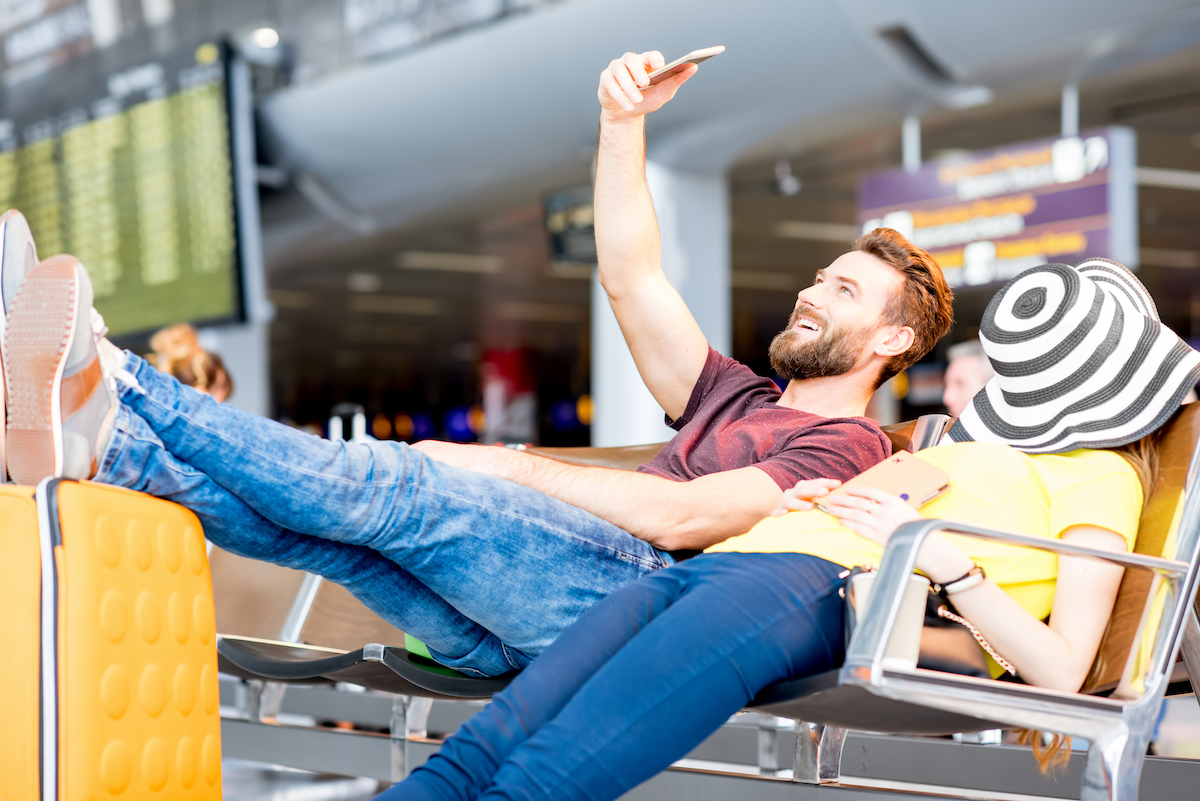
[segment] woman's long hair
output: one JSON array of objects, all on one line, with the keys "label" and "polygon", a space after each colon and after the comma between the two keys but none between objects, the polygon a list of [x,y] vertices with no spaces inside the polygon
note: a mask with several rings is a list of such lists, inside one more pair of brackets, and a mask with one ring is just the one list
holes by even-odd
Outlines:
[{"label": "woman's long hair", "polygon": [[[1161,428],[1135,441],[1112,449],[1128,461],[1139,479],[1143,492],[1143,503],[1148,499],[1156,481],[1159,463],[1159,447],[1163,429]],[[1048,733],[1034,729],[1017,729],[1018,741],[1021,745],[1031,746],[1041,773],[1046,774],[1064,767],[1070,761],[1072,737],[1057,733]]]},{"label": "woman's long hair", "polygon": [[1157,477],[1159,462],[1159,447],[1164,429],[1160,428],[1136,441],[1111,449],[1121,455],[1130,463],[1138,477],[1143,489],[1143,501],[1148,499]]}]

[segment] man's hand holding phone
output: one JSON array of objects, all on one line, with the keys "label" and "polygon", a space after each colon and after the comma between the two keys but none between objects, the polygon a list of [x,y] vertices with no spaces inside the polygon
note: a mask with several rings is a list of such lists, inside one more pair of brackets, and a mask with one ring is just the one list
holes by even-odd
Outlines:
[{"label": "man's hand holding phone", "polygon": [[698,69],[695,64],[689,64],[681,71],[659,82],[652,85],[650,74],[666,66],[665,58],[657,50],[639,54],[629,53],[614,61],[601,73],[598,91],[598,97],[603,110],[601,119],[610,122],[639,118],[660,108],[672,99],[679,87],[691,77]]}]

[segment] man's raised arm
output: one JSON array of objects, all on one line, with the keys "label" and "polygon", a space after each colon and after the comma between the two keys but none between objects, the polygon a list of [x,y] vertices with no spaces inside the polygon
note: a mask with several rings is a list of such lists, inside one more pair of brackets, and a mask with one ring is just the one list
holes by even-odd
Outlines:
[{"label": "man's raised arm", "polygon": [[612,62],[601,75],[598,95],[602,107],[595,182],[595,227],[600,279],[644,383],[664,410],[673,420],[682,416],[709,353],[706,339],[678,292],[669,284],[661,265],[661,243],[654,210],[645,177],[645,116],[670,101],[679,87],[697,70],[694,66],[654,86],[646,86],[648,73],[664,65],[661,53],[628,54]]}]

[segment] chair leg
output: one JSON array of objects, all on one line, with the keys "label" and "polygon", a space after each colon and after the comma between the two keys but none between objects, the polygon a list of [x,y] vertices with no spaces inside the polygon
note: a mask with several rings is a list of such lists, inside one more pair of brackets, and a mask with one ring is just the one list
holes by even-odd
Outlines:
[{"label": "chair leg", "polygon": [[427,724],[433,699],[403,695],[394,695],[393,700],[393,708],[390,724],[391,768],[392,782],[398,782],[406,778],[410,769],[409,760],[409,740],[427,737]]},{"label": "chair leg", "polygon": [[758,739],[757,759],[760,775],[775,776],[781,768],[779,748],[780,733],[783,728],[790,728],[791,721],[765,714],[758,714]]},{"label": "chair leg", "polygon": [[407,737],[420,739],[428,736],[427,726],[433,699],[424,697],[412,697],[409,703],[407,715]]},{"label": "chair leg", "polygon": [[1149,733],[1124,737],[1105,742],[1091,742],[1081,786],[1081,801],[1136,801]]},{"label": "chair leg", "polygon": [[283,700],[287,687],[287,683],[257,680],[248,680],[244,682],[245,688],[244,702],[245,706],[244,711],[248,720],[262,722],[275,722],[281,710]]},{"label": "chair leg", "polygon": [[798,722],[796,750],[792,781],[811,784],[832,783],[839,781],[842,752],[848,730],[843,728],[813,723]]},{"label": "chair leg", "polygon": [[404,695],[394,695],[393,700],[393,709],[390,723],[391,769],[391,781],[395,783],[404,780],[408,774],[409,751],[408,747],[409,729],[409,713],[412,697]]}]

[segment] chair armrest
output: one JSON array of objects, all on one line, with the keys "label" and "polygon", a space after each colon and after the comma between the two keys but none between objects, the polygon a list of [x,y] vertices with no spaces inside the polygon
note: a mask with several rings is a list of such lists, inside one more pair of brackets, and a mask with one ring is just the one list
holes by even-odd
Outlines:
[{"label": "chair armrest", "polygon": [[1189,563],[1132,553],[1111,552],[1051,539],[969,525],[947,520],[932,519],[908,523],[896,529],[886,546],[865,612],[860,618],[847,649],[844,666],[861,678],[874,682],[881,674],[881,662],[899,610],[907,578],[914,570],[918,551],[926,538],[934,532],[944,532],[970,536],[1067,555],[1093,557],[1117,564],[1151,570],[1170,579],[1176,584],[1188,573]]}]

